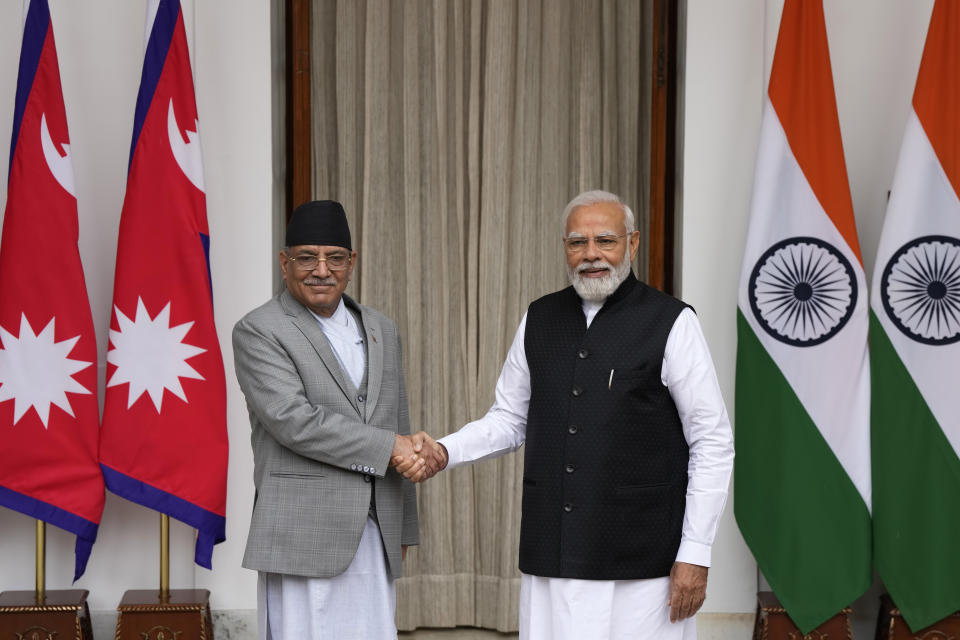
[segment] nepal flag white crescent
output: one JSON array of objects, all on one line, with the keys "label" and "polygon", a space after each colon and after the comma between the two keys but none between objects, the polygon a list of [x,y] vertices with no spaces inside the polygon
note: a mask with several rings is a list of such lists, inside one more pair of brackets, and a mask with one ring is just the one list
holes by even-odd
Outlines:
[{"label": "nepal flag white crescent", "polygon": [[177,120],[172,97],[169,103],[167,123],[168,127],[168,137],[173,155],[178,165],[184,174],[197,189],[205,192],[200,141],[198,120],[194,120],[194,130],[185,130],[188,141],[184,143],[181,133],[181,128]]},{"label": "nepal flag white crescent", "polygon": [[43,153],[47,165],[55,179],[70,195],[75,197],[76,193],[72,163],[69,144],[65,143],[61,145],[64,151],[63,157],[57,150],[49,131],[46,118],[46,114],[42,114],[40,134]]}]

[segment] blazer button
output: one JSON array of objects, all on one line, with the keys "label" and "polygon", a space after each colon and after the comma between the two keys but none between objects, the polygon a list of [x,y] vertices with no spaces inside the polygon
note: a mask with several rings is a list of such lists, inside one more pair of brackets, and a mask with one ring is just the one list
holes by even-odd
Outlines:
[{"label": "blazer button", "polygon": [[361,394],[357,396],[357,400],[360,404],[361,403],[365,402],[365,396]]},{"label": "blazer button", "polygon": [[578,431],[578,427],[575,425],[569,425],[568,428],[568,433],[571,435],[575,435]]},{"label": "blazer button", "polygon": [[365,473],[369,473],[370,471],[370,467],[365,465],[362,469]]},{"label": "blazer button", "polygon": [[565,472],[569,474],[572,474],[575,470],[575,466],[572,464],[567,464],[565,467]]},{"label": "blazer button", "polygon": [[357,471],[357,465],[355,464],[351,464],[350,467],[351,470],[356,471]]},{"label": "blazer button", "polygon": [[574,507],[571,503],[567,503],[563,505],[563,510],[568,513],[572,511]]},{"label": "blazer button", "polygon": [[579,397],[581,396],[583,392],[581,388],[579,387],[574,387],[572,390],[572,395],[575,397]]},{"label": "blazer button", "polygon": [[585,349],[580,349],[577,354],[580,359],[586,359],[589,355],[589,351]]}]

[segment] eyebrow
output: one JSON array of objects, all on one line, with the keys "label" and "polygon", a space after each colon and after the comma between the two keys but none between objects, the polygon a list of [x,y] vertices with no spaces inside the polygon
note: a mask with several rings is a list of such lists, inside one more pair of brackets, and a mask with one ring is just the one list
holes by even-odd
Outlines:
[{"label": "eyebrow", "polygon": [[[612,235],[614,236],[619,235],[615,231],[609,230],[603,230],[598,233],[595,237],[609,236]],[[587,236],[575,231],[565,236],[568,238],[586,238]]]}]

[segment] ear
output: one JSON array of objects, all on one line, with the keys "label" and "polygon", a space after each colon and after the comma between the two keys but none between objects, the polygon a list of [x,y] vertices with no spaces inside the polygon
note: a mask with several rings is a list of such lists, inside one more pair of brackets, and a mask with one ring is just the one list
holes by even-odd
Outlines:
[{"label": "ear", "polygon": [[281,272],[284,277],[286,276],[290,260],[285,251],[281,250],[278,256],[280,264]]},{"label": "ear", "polygon": [[640,238],[640,231],[635,231],[630,234],[629,233],[630,256],[631,261],[635,260],[639,248]]},{"label": "ear", "polygon": [[351,276],[357,264],[358,258],[358,253],[355,251],[351,251],[350,258],[350,262],[347,274],[348,280]]}]

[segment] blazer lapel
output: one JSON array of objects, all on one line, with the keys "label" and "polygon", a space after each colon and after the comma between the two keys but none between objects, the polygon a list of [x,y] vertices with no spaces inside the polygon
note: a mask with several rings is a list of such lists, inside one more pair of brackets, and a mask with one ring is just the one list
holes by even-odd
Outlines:
[{"label": "blazer lapel", "polygon": [[347,380],[346,375],[321,328],[316,319],[299,301],[295,300],[288,290],[284,290],[281,295],[281,303],[289,315],[293,316],[293,322],[298,327],[314,348],[330,375],[335,381],[357,411],[362,415],[357,404],[356,394]]},{"label": "blazer lapel", "polygon": [[367,345],[367,389],[366,416],[371,416],[376,406],[381,389],[384,359],[383,346],[383,341],[380,329],[363,307],[358,306],[361,314]]}]

